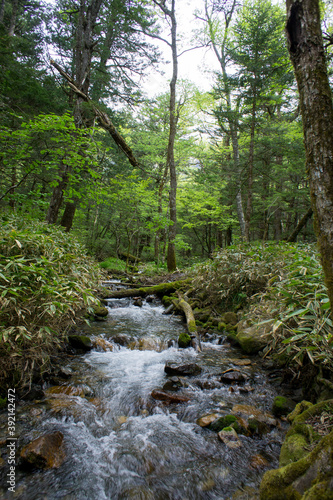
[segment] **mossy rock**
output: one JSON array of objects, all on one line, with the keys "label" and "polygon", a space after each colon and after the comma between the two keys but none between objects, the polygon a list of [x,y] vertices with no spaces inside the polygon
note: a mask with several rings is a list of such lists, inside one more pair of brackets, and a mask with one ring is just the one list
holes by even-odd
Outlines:
[{"label": "mossy rock", "polygon": [[[303,402],[297,405],[293,413],[288,418],[293,422],[281,449],[280,460],[281,468],[266,472],[260,486],[260,500],[333,500],[333,431],[323,437],[317,431],[317,427],[312,423],[320,421],[323,414],[333,415],[333,399],[313,405],[307,402]],[[306,407],[305,411],[298,413]]]},{"label": "mossy rock", "polygon": [[248,354],[255,354],[265,348],[272,337],[272,329],[274,324],[274,320],[273,320],[260,324],[254,325],[250,327],[245,327],[246,323],[242,322],[238,323],[237,328],[237,333],[236,337],[241,348]]},{"label": "mossy rock", "polygon": [[227,328],[227,324],[221,321],[221,322],[218,323],[218,330],[221,331],[225,331]]},{"label": "mossy rock", "polygon": [[181,348],[186,348],[191,346],[191,337],[185,332],[184,332],[180,334],[178,338],[178,346]]},{"label": "mossy rock", "polygon": [[225,428],[236,422],[237,422],[237,418],[233,415],[225,415],[223,416],[218,418],[214,421],[208,426],[209,429],[215,432],[219,432]]},{"label": "mossy rock", "polygon": [[[331,433],[323,438],[317,445],[314,450],[296,462],[290,464],[275,470],[271,470],[265,473],[261,482],[260,489],[260,500],[320,500],[333,500],[332,490],[333,476],[333,430]],[[315,493],[321,495],[319,496],[314,496]]]},{"label": "mossy rock", "polygon": [[238,322],[238,317],[236,313],[232,312],[225,312],[221,317],[221,321],[231,326],[235,326]]},{"label": "mossy rock", "polygon": [[163,305],[166,307],[170,306],[172,303],[173,298],[169,296],[165,295],[164,295],[161,300]]},{"label": "mossy rock", "polygon": [[284,466],[297,461],[302,458],[308,454],[309,441],[305,435],[300,433],[293,433],[286,437],[281,448],[279,463],[280,467]]},{"label": "mossy rock", "polygon": [[102,306],[93,306],[93,312],[94,316],[101,317],[105,318],[108,314],[108,309],[106,307]]},{"label": "mossy rock", "polygon": [[288,421],[291,423],[292,423],[297,416],[301,414],[305,411],[313,406],[314,405],[310,402],[303,400],[295,406],[294,410],[287,416]]},{"label": "mossy rock", "polygon": [[91,350],[93,346],[91,340],[88,336],[82,335],[71,335],[69,336],[68,337],[68,341],[71,346],[76,349],[87,351]]},{"label": "mossy rock", "polygon": [[295,403],[291,400],[283,396],[276,396],[273,402],[272,411],[273,415],[277,417],[285,416],[292,412],[295,407]]}]

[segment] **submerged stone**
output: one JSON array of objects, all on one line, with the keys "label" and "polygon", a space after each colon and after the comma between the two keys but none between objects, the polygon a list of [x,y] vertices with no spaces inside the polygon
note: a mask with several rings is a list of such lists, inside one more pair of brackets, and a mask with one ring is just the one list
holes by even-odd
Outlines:
[{"label": "submerged stone", "polygon": [[30,466],[43,469],[54,468],[58,468],[63,462],[65,458],[65,453],[63,447],[63,434],[58,431],[41,436],[24,447],[21,451],[20,456],[23,463]]}]

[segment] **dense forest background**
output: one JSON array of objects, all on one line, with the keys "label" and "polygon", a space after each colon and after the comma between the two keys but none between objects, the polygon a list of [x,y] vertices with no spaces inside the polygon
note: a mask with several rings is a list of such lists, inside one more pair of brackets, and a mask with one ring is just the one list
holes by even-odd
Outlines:
[{"label": "dense forest background", "polygon": [[[303,141],[302,123],[295,79],[288,53],[285,31],[285,5],[267,0],[202,0],[186,27],[176,19],[190,5],[182,0],[164,1],[114,0],[108,3],[101,0],[61,0],[51,3],[28,0],[2,0],[0,7],[0,102],[1,124],[0,167],[0,204],[3,211],[61,226],[79,236],[91,254],[101,261],[126,253],[173,270],[179,265],[211,256],[214,250],[242,241],[296,239],[298,230],[303,241],[313,241],[312,215]],[[210,73],[211,89],[203,92],[194,81],[179,80],[178,74],[184,52],[196,53],[197,47],[204,47],[217,62]],[[145,92],[144,77],[161,68],[163,58],[168,51],[172,69],[169,91],[150,97]],[[331,7],[327,1],[322,7],[324,33],[330,33]],[[329,39],[326,45],[329,70],[331,63]],[[196,28],[189,39],[188,26],[192,22]]]}]

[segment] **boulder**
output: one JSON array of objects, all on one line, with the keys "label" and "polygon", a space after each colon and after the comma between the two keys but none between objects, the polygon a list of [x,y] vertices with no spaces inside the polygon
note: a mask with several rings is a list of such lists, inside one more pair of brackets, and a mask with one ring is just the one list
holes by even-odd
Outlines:
[{"label": "boulder", "polygon": [[272,337],[272,331],[275,320],[270,320],[260,324],[253,325],[251,326],[247,326],[247,321],[238,323],[236,339],[240,346],[246,353],[251,354],[255,354],[265,348]]},{"label": "boulder", "polygon": [[99,317],[105,318],[108,314],[108,311],[107,307],[101,306],[93,306],[93,311],[94,317],[98,318]]},{"label": "boulder", "polygon": [[118,335],[112,336],[111,339],[113,342],[122,346],[128,346],[132,341],[132,340],[129,336],[120,334]]},{"label": "boulder", "polygon": [[276,396],[273,402],[272,408],[272,412],[274,416],[278,417],[285,416],[291,413],[295,407],[296,403],[289,399],[283,396]]},{"label": "boulder", "polygon": [[93,346],[91,340],[88,336],[84,335],[72,335],[68,336],[68,341],[71,347],[75,349],[86,351],[90,351],[91,350]]},{"label": "boulder", "polygon": [[159,389],[156,389],[152,391],[151,396],[156,400],[162,401],[166,404],[172,404],[176,403],[177,404],[187,402],[189,401],[189,398],[185,396],[178,395],[170,393],[167,392]]},{"label": "boulder", "polygon": [[65,453],[63,447],[63,434],[58,431],[41,436],[22,448],[20,455],[22,463],[31,467],[42,468],[40,469],[58,468],[62,464],[65,458]]},{"label": "boulder", "polygon": [[173,375],[180,376],[178,375],[189,376],[196,375],[200,373],[201,373],[202,369],[200,366],[194,363],[187,363],[178,365],[175,363],[171,363],[167,362],[164,369],[165,373],[169,375]]},{"label": "boulder", "polygon": [[68,385],[62,385],[60,386],[54,386],[49,388],[45,390],[45,393],[46,397],[56,395],[62,394],[68,396],[74,396],[85,397],[85,393],[81,387],[72,386]]},{"label": "boulder", "polygon": [[[287,434],[281,450],[280,459],[281,468],[266,472],[261,482],[260,489],[260,500],[286,500],[290,499],[309,500],[329,500],[333,498],[333,432],[331,423],[333,412],[333,400],[328,400],[309,407],[309,403],[297,405],[291,420],[292,425]],[[298,413],[301,407],[308,407],[304,412]]]},{"label": "boulder", "polygon": [[185,332],[184,332],[180,334],[178,338],[178,344],[179,348],[186,348],[191,346],[191,337]]}]

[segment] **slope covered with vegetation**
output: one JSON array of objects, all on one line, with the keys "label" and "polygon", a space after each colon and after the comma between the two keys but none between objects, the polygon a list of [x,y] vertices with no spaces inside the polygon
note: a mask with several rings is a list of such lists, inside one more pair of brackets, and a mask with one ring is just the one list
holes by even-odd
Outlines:
[{"label": "slope covered with vegetation", "polygon": [[74,238],[65,233],[61,229],[33,220],[10,216],[1,216],[0,229],[0,345],[0,377],[2,390],[5,383],[22,386],[30,384],[34,376],[38,378],[47,367],[50,354],[60,347],[71,325],[75,324],[76,313],[98,302],[92,292],[92,287],[97,286],[100,275],[98,266],[87,256],[84,247]]}]

